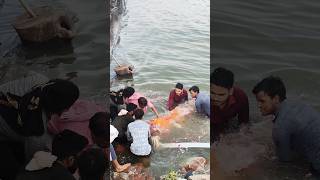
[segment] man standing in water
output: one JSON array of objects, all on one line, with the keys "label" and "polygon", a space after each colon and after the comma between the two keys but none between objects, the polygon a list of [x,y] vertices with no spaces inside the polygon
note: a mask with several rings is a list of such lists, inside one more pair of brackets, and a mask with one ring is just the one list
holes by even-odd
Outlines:
[{"label": "man standing in water", "polygon": [[316,179],[320,179],[320,113],[311,107],[300,102],[286,100],[286,90],[285,86],[280,78],[270,76],[259,82],[252,90],[253,94],[255,94],[258,105],[263,116],[274,115],[273,140],[276,147],[276,152],[279,159],[281,161],[287,162],[293,160],[294,155],[299,154],[306,158],[311,164],[311,172]]},{"label": "man standing in water", "polygon": [[211,87],[210,86],[212,105],[213,119],[212,123],[211,132],[214,140],[219,138],[219,134],[225,130],[228,126],[228,122],[236,117],[240,125],[242,123],[247,123],[249,120],[249,107],[248,98],[244,91],[239,88],[234,86],[234,75],[231,71],[221,67],[215,69],[213,73],[211,73],[210,81]]},{"label": "man standing in water", "polygon": [[210,119],[210,98],[207,94],[201,93],[200,92],[199,87],[195,86],[192,86],[189,90],[190,93],[192,98],[195,98],[195,104],[197,112],[200,113],[207,115]]},{"label": "man standing in water", "polygon": [[167,109],[170,111],[174,109],[174,108],[180,104],[186,102],[184,101],[188,101],[188,95],[187,91],[183,88],[183,84],[179,83],[177,83],[175,87],[175,89],[171,90],[169,96],[167,105]]}]

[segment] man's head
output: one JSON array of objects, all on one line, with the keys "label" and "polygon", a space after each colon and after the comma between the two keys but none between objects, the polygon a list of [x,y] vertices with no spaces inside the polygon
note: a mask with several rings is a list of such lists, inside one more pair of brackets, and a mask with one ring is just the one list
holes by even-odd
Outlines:
[{"label": "man's head", "polygon": [[179,83],[177,83],[175,87],[175,92],[177,96],[180,96],[182,94],[183,90],[183,84]]},{"label": "man's head", "polygon": [[55,80],[51,80],[43,87],[42,91],[43,97],[43,105],[46,112],[50,114],[60,114],[70,108],[78,98],[80,93],[79,94],[79,89],[75,84],[70,81],[61,79],[53,79]]},{"label": "man's head", "polygon": [[190,92],[192,98],[196,98],[199,92],[200,92],[199,87],[195,86],[191,86],[193,87],[189,88],[189,92]]},{"label": "man's head", "polygon": [[107,161],[108,161],[103,150],[99,148],[90,148],[80,154],[78,161],[79,173],[81,180],[103,180],[104,174],[106,172],[107,168]]},{"label": "man's head", "polygon": [[129,115],[133,116],[134,111],[137,109],[137,105],[133,104],[134,103],[130,103],[126,106],[126,110],[127,110]]},{"label": "man's head", "polygon": [[128,98],[132,96],[135,92],[135,89],[131,87],[127,87],[123,90],[122,95],[124,98]]},{"label": "man's head", "polygon": [[147,106],[148,102],[146,98],[144,97],[140,97],[138,100],[139,108],[141,108],[141,109]]},{"label": "man's head", "polygon": [[275,114],[281,102],[285,100],[286,98],[286,89],[284,84],[280,78],[271,76],[266,78],[261,81],[254,87],[252,91],[255,95],[258,102],[258,105],[262,114],[262,115],[266,115]]},{"label": "man's head", "polygon": [[109,133],[109,129],[108,120],[110,119],[110,115],[108,113],[104,112],[99,112],[94,115],[94,116],[90,118],[89,123],[89,127],[94,143],[96,143],[99,147],[104,148],[108,147],[109,143],[108,141]]},{"label": "man's head", "polygon": [[226,104],[228,99],[233,93],[234,75],[231,71],[221,67],[214,69],[214,72],[211,73],[210,78],[210,89],[213,105],[217,106],[222,107]]},{"label": "man's head", "polygon": [[88,145],[88,141],[85,137],[78,134],[70,130],[65,130],[55,136],[52,143],[52,154],[56,156],[57,156],[58,160],[62,162],[65,167],[73,174],[77,169],[77,157],[80,152]]},{"label": "man's head", "polygon": [[144,115],[144,111],[141,109],[136,109],[134,112],[134,116],[136,120],[141,120],[142,119]]}]

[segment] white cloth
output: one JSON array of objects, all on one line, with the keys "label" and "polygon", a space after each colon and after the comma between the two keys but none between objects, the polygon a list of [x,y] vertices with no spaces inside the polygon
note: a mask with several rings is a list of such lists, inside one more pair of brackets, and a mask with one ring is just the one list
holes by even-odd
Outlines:
[{"label": "white cloth", "polygon": [[118,137],[119,132],[118,131],[113,125],[110,125],[110,143],[112,143],[116,137]]},{"label": "white cloth", "polygon": [[127,110],[123,109],[122,108],[118,114],[118,116],[122,116],[127,114],[129,112]]},{"label": "white cloth", "polygon": [[57,157],[51,154],[50,152],[39,151],[37,152],[36,152],[30,162],[26,165],[25,169],[29,171],[33,171],[38,170],[49,167],[52,167],[53,163],[57,160]]},{"label": "white cloth", "polygon": [[131,140],[131,138],[133,142],[130,147],[131,152],[136,155],[141,156],[145,156],[150,154],[151,150],[151,146],[149,143],[148,139],[150,136],[150,125],[144,121],[140,120],[136,120],[133,122],[129,123],[128,127],[128,131],[127,136],[128,134],[128,139]]}]

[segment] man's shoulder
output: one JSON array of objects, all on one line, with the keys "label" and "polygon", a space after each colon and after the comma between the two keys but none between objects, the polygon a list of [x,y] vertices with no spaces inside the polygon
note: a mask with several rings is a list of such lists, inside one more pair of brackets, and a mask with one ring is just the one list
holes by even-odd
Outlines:
[{"label": "man's shoulder", "polygon": [[131,128],[129,127],[134,126],[135,122],[134,120],[133,122],[132,122],[128,124],[128,128]]},{"label": "man's shoulder", "polygon": [[235,86],[233,89],[233,95],[235,98],[236,99],[242,99],[247,100],[248,98],[248,97],[245,91],[239,87]]},{"label": "man's shoulder", "polygon": [[128,124],[128,129],[130,129],[134,127],[134,128],[139,127],[140,128],[146,126],[150,127],[148,126],[150,125],[146,122],[142,120],[134,120],[134,121]]},{"label": "man's shoulder", "polygon": [[125,116],[121,116],[118,120],[118,125],[121,126],[121,125],[124,126],[129,126],[127,125],[131,123],[134,122],[134,120],[132,116],[128,115],[123,115]]},{"label": "man's shoulder", "polygon": [[246,92],[241,88],[237,86],[235,86],[233,87],[234,91],[233,89],[234,94],[244,95],[247,96]]},{"label": "man's shoulder", "polygon": [[185,89],[183,89],[183,93],[189,94],[187,93],[189,92]]},{"label": "man's shoulder", "polygon": [[137,120],[139,121],[136,121],[139,126],[145,128],[149,128],[150,126],[146,121],[142,120]]},{"label": "man's shoulder", "polygon": [[319,116],[319,112],[313,107],[310,104],[296,100],[286,100],[281,103],[280,113],[281,112],[287,114],[296,115],[301,114],[304,116]]},{"label": "man's shoulder", "polygon": [[175,95],[175,89],[171,89],[173,90],[170,90],[169,96],[172,97]]},{"label": "man's shoulder", "polygon": [[131,116],[127,114],[119,116],[118,116],[113,120],[117,121],[115,120],[120,121],[125,121],[129,119],[133,119],[132,116]]},{"label": "man's shoulder", "polygon": [[207,93],[201,92],[198,94],[200,98],[196,98],[201,100],[204,101],[210,99],[210,97]]}]

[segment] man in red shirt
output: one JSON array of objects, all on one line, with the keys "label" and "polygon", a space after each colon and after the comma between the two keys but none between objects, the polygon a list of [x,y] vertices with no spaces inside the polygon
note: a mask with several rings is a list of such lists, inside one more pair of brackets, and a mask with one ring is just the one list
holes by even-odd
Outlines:
[{"label": "man in red shirt", "polygon": [[227,127],[228,121],[232,119],[237,118],[239,125],[242,123],[247,123],[249,120],[249,106],[248,97],[242,89],[233,86],[234,82],[234,74],[230,71],[224,68],[219,67],[215,69],[210,78],[211,88],[210,86],[211,96],[211,104],[213,117],[212,122],[212,129],[211,127],[213,137],[212,139],[214,140],[219,137],[219,134],[224,131]]},{"label": "man in red shirt", "polygon": [[175,87],[175,89],[171,90],[170,93],[167,105],[167,109],[170,111],[174,109],[178,104],[185,103],[183,102],[188,101],[188,92],[184,89],[183,88],[183,84],[179,83],[177,83]]}]

